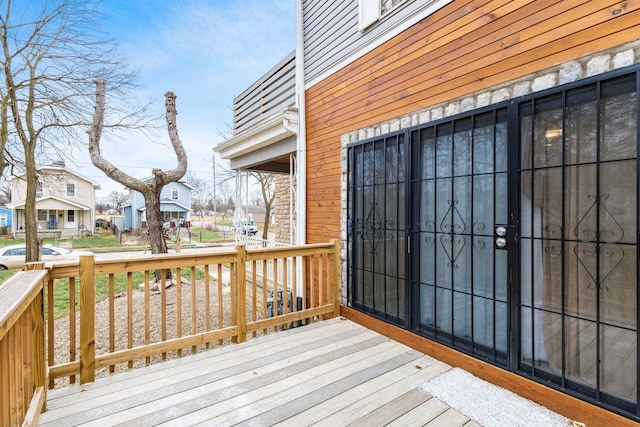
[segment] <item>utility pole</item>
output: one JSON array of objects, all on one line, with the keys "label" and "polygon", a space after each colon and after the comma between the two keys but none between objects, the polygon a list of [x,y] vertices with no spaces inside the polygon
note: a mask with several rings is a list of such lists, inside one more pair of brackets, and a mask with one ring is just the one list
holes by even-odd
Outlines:
[{"label": "utility pole", "polygon": [[214,227],[213,225],[214,230],[217,230],[217,207],[216,186],[216,163],[215,154],[213,154],[213,163],[212,161],[213,167],[213,199],[214,221]]}]

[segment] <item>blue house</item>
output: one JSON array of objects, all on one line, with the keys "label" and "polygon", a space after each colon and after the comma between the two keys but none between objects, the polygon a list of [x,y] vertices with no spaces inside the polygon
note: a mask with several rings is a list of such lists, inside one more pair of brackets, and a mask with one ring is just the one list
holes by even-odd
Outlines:
[{"label": "blue house", "polygon": [[[191,209],[191,192],[194,188],[187,183],[180,181],[167,184],[161,191],[160,200],[160,209],[165,221],[178,220],[182,218],[186,221],[190,221]],[[129,189],[129,203],[123,207],[124,221],[124,225],[126,229],[141,229],[146,227],[146,212],[145,201],[143,195],[135,190]],[[142,181],[149,181],[153,178],[150,177]]]},{"label": "blue house", "polygon": [[2,227],[12,228],[12,213],[11,209],[4,207],[0,207],[0,229],[5,230]]}]

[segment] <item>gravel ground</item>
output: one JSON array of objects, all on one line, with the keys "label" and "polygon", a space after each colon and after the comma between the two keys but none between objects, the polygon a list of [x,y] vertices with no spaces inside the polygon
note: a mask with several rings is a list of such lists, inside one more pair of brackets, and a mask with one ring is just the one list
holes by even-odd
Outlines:
[{"label": "gravel ground", "polygon": [[485,427],[565,427],[573,425],[570,420],[544,407],[507,390],[485,381],[459,368],[454,368],[420,386],[422,390],[430,394]]},{"label": "gravel ground", "polygon": [[[109,323],[108,319],[109,309],[108,299],[95,304],[95,328],[96,332],[95,355],[109,353],[109,343],[108,339]],[[114,305],[116,322],[114,326],[115,350],[127,349],[127,297],[125,292],[116,296]],[[133,332],[133,347],[145,344],[145,315],[144,292],[141,288],[133,291]],[[68,361],[69,347],[69,317],[63,317],[55,321],[55,363],[62,363]],[[150,326],[150,343],[161,341],[161,305],[162,299],[160,291],[151,289],[149,298]],[[177,338],[177,286],[173,285],[166,289],[166,309],[167,339]],[[183,281],[181,287],[182,303],[181,301],[182,337],[191,334],[192,322],[192,285]],[[198,333],[205,331],[206,319],[204,281],[196,281],[196,308],[195,315]],[[210,280],[210,316],[211,328],[216,330],[218,323],[218,290],[216,280]],[[223,313],[223,326],[230,326],[230,288],[227,282],[223,287],[223,297],[222,306],[227,308]],[[115,365],[115,372],[121,372],[128,369],[127,363]],[[108,369],[100,369],[95,372],[97,378],[109,375]],[[62,387],[68,384],[68,378],[56,380],[56,388]],[[177,350],[166,354],[166,360],[179,357]],[[133,362],[134,367],[146,366],[145,359],[140,359]],[[76,319],[76,341],[78,346],[80,337],[79,322]],[[151,357],[151,363],[161,362],[163,358],[159,355]],[[182,356],[193,353],[191,347],[182,350]],[[203,344],[197,347],[198,353],[207,347]],[[211,347],[220,346],[219,342],[211,343]],[[75,359],[79,359],[78,351]],[[247,314],[251,313],[248,307]]]}]

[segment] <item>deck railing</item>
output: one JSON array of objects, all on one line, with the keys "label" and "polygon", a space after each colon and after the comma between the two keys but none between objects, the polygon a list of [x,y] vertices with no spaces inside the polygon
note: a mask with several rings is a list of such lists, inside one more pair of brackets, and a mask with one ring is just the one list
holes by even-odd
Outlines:
[{"label": "deck railing", "polygon": [[[48,268],[46,290],[46,334],[49,387],[60,386],[67,382],[92,382],[98,374],[118,371],[192,353],[230,342],[244,342],[248,337],[297,326],[325,317],[339,315],[339,242],[294,247],[246,249],[243,245],[227,250],[203,253],[148,255],[142,258],[110,260],[96,260],[93,256],[81,257],[79,264],[54,265]],[[157,270],[161,276],[161,284],[171,274],[173,286],[154,288],[154,274]],[[107,296],[98,303],[94,303],[97,291]],[[61,316],[58,311],[66,306],[80,309],[69,309]]]},{"label": "deck railing", "polygon": [[35,420],[46,404],[46,390],[43,323],[43,285],[47,273],[43,271],[27,271],[17,273],[0,286],[0,425],[5,426],[22,425],[24,420]]}]

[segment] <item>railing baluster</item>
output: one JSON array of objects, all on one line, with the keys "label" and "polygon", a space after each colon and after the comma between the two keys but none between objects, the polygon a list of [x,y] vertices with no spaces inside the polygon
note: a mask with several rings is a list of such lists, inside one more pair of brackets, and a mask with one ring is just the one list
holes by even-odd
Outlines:
[{"label": "railing baluster", "polygon": [[333,302],[334,307],[333,312],[331,317],[338,317],[340,314],[340,308],[341,288],[340,290],[341,276],[340,260],[341,242],[337,238],[332,241],[334,247],[330,255],[332,269],[331,270],[331,280],[330,289],[332,290],[330,294]]},{"label": "railing baluster", "polygon": [[236,338],[236,343],[241,343],[247,341],[247,330],[246,307],[246,249],[244,245],[236,245],[237,255],[237,280],[235,289],[236,299],[236,323],[238,330]]},{"label": "railing baluster", "polygon": [[[197,332],[197,289],[194,280],[195,270],[193,267],[191,271],[192,276],[191,281],[191,332],[194,336]],[[196,354],[196,347],[197,346],[193,345],[191,350],[192,354]]]},{"label": "railing baluster", "polygon": [[[251,262],[252,272],[252,313],[252,318],[251,316],[252,321],[257,321],[257,303],[258,297],[257,274],[257,263],[255,260]],[[257,331],[253,331],[253,337],[257,337]]]},{"label": "railing baluster", "polygon": [[[167,324],[166,297],[166,292],[167,270],[163,268],[160,272],[160,283],[157,285],[160,291],[161,301],[161,341],[166,341]],[[166,352],[162,352],[161,356],[162,360],[166,360]]]},{"label": "railing baluster", "polygon": [[[181,268],[177,268],[176,271],[176,322],[177,320],[176,329],[176,335],[178,338],[182,338],[182,289],[181,272]],[[177,349],[178,356],[182,356],[182,349]]]},{"label": "railing baluster", "polygon": [[[217,281],[218,303],[218,326],[221,330],[224,325],[223,321],[225,320],[223,316],[224,312],[223,301],[223,266],[220,262],[217,266]],[[219,345],[223,345],[223,341],[221,338],[219,341]]]},{"label": "railing baluster", "polygon": [[[127,344],[130,350],[133,346],[133,276],[132,272],[127,272]],[[131,359],[128,363],[128,367],[129,369],[133,368],[133,362]],[[111,321],[115,322],[115,318]]]},{"label": "railing baluster", "polygon": [[[144,274],[144,301],[145,323],[145,343],[146,345],[150,344],[150,281],[150,271],[145,269]],[[145,359],[145,362],[148,366],[150,363],[150,357],[147,356]]]},{"label": "railing baluster", "polygon": [[[70,333],[69,342],[69,361],[76,361],[76,350],[77,346],[76,339],[76,285],[75,287],[76,281],[72,276],[69,280],[68,293],[69,291],[69,335]],[[69,381],[72,385],[76,382],[76,378],[74,374],[69,377]]]},{"label": "railing baluster", "polygon": [[[52,278],[47,281],[47,365],[50,367],[55,364],[55,344],[54,339],[55,335],[54,324],[54,281]],[[54,378],[50,377],[48,388],[54,388]]]},{"label": "railing baluster", "polygon": [[[211,318],[210,295],[210,285],[209,268],[208,264],[204,266],[204,275],[205,297],[205,331],[211,331],[211,324],[210,320]],[[210,349],[210,343],[208,340],[205,345],[206,349]],[[194,269],[194,273],[192,276],[192,280],[195,284],[195,266]]]},{"label": "railing baluster", "polygon": [[[95,280],[94,255],[88,256],[81,256],[79,264],[80,276],[80,383],[83,384],[95,381]],[[75,309],[70,307],[70,311],[75,311]],[[69,326],[74,330],[74,326]]]},{"label": "railing baluster", "polygon": [[[108,292],[109,314],[109,348],[110,352],[115,352],[115,283],[113,274],[109,274],[108,279]],[[110,364],[109,369],[110,374],[115,372],[115,366]]]},{"label": "railing baluster", "polygon": [[[267,304],[268,296],[268,291],[267,268],[267,260],[262,260],[262,268],[261,275],[262,279],[263,309],[263,317],[266,318],[268,317],[267,309],[268,310]],[[263,329],[263,334],[267,334],[267,328]],[[272,310],[273,308],[273,301],[272,303]]]}]

